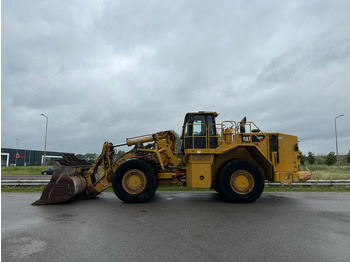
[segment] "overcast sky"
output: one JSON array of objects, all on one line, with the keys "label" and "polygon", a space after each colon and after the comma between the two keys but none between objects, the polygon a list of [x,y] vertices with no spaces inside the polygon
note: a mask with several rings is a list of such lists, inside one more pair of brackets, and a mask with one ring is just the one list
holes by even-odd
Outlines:
[{"label": "overcast sky", "polygon": [[170,129],[180,133],[185,112],[208,110],[220,112],[217,121],[232,120],[238,121],[245,116],[264,131],[287,133],[297,135],[303,153],[327,154],[335,149],[335,116],[346,114],[337,119],[339,153],[347,153],[350,148],[350,1],[245,1],[164,0],[160,1],[92,1],[2,0],[1,33],[1,92],[1,147],[16,148],[17,139],[21,148],[44,150],[45,120],[41,113],[49,117],[47,150],[79,153],[100,152],[104,141],[123,143],[125,138]]}]

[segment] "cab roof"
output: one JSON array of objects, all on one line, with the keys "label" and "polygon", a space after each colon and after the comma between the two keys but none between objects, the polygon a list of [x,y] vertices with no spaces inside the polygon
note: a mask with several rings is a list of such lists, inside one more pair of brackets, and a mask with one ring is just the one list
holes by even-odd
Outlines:
[{"label": "cab roof", "polygon": [[214,111],[200,111],[196,112],[189,112],[186,114],[195,114],[197,115],[202,114],[200,115],[206,114],[204,115],[213,114],[216,118],[218,115],[218,113]]}]

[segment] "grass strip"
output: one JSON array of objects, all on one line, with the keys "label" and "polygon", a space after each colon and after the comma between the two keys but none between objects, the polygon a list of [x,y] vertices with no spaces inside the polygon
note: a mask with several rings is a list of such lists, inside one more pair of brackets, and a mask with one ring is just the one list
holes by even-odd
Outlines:
[{"label": "grass strip", "polygon": [[1,174],[4,175],[41,175],[41,172],[43,169],[47,169],[53,166],[18,166],[16,167],[1,167]]}]

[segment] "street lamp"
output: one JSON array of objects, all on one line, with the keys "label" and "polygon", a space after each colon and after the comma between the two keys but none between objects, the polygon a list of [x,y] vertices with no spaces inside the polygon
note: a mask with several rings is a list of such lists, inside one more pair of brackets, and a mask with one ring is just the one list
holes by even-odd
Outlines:
[{"label": "street lamp", "polygon": [[339,170],[339,165],[338,150],[337,136],[337,132],[336,123],[337,118],[344,116],[344,114],[342,114],[336,117],[335,118],[335,130],[336,146],[336,150],[337,166],[337,170]]},{"label": "street lamp", "polygon": [[18,150],[18,139],[19,141],[18,137],[16,140],[17,140],[16,152],[15,161],[15,166],[17,166]]},{"label": "street lamp", "polygon": [[45,138],[44,151],[43,166],[45,165],[46,157],[46,151],[47,137],[48,121],[48,117],[46,115],[42,114],[40,114],[46,118],[46,125]]}]

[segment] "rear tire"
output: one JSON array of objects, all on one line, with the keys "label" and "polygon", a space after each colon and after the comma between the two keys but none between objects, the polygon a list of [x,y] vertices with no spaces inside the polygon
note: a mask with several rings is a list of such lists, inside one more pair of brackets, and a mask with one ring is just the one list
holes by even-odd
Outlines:
[{"label": "rear tire", "polygon": [[263,191],[264,187],[264,182],[265,180],[263,175],[259,168],[253,163],[247,160],[243,159],[238,159],[230,161],[226,164],[220,172],[218,179],[218,184],[219,192],[228,202],[243,203],[249,203],[253,202],[259,198]]},{"label": "rear tire", "polygon": [[155,170],[147,162],[137,159],[133,159],[125,162],[118,167],[115,173],[112,177],[112,185],[114,192],[118,198],[127,203],[140,203],[148,201],[154,194],[157,188],[157,179]]}]

